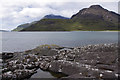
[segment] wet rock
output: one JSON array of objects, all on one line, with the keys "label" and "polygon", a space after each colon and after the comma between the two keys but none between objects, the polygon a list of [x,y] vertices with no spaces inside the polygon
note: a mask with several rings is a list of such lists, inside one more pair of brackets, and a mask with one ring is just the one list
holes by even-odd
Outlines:
[{"label": "wet rock", "polygon": [[77,64],[73,62],[73,63],[68,61],[64,61],[60,60],[61,61],[54,61],[50,63],[49,70],[52,71],[57,72],[61,72],[67,75],[71,75],[76,73],[83,72],[87,70],[86,68],[77,66]]},{"label": "wet rock", "polygon": [[114,74],[116,73],[110,73],[106,72],[102,74],[100,74],[101,76],[101,78],[111,78],[115,79],[116,78],[117,79],[119,77]]},{"label": "wet rock", "polygon": [[67,77],[68,78],[70,78],[72,80],[71,78],[75,79],[76,78],[95,78],[95,76],[86,76],[81,73],[77,73],[79,74],[74,74]]},{"label": "wet rock", "polygon": [[99,69],[112,71],[119,71],[117,70],[118,68],[117,64],[116,66],[114,65],[109,65],[99,64],[95,66],[99,68]]},{"label": "wet rock", "polygon": [[50,63],[46,62],[48,61],[44,61],[42,62],[41,62],[39,67],[43,70],[47,70],[49,67]]},{"label": "wet rock", "polygon": [[7,72],[10,70],[7,68],[3,68],[2,71],[2,73]]},{"label": "wet rock", "polygon": [[7,72],[3,74],[2,75],[2,80],[8,80],[12,79],[12,75],[13,75],[11,71]]},{"label": "wet rock", "polygon": [[11,80],[9,79],[15,80],[13,79],[18,80],[25,79],[31,77],[32,73],[33,74],[37,72],[34,70],[16,70],[13,72],[10,71],[2,74],[2,80]]},{"label": "wet rock", "polygon": [[13,57],[13,53],[10,53],[4,52],[3,51],[2,56],[3,61],[4,59],[8,59]]},{"label": "wet rock", "polygon": [[36,68],[36,65],[28,64],[26,67],[26,69],[32,69]]}]

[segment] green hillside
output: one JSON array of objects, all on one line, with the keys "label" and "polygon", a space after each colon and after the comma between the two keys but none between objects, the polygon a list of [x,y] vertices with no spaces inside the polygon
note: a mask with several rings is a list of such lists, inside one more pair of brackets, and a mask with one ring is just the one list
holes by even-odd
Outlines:
[{"label": "green hillside", "polygon": [[101,20],[93,22],[87,21],[81,22],[83,21],[79,22],[75,21],[71,19],[67,20],[59,19],[44,19],[40,21],[38,22],[40,23],[37,23],[33,25],[32,25],[29,27],[22,30],[23,31],[69,31],[84,30],[94,30],[92,31],[96,30],[100,31],[98,30],[118,30],[118,26],[116,23],[116,25],[112,23],[105,21],[99,21]]},{"label": "green hillside", "polygon": [[43,19],[28,27],[21,30],[22,31],[73,31],[82,30],[93,31],[114,30],[118,30],[118,25],[120,24],[119,19],[120,21],[120,15],[116,13],[109,11],[103,8],[99,5],[95,5],[91,6],[88,8],[83,9],[78,12],[78,13],[73,15],[70,19]]},{"label": "green hillside", "polygon": [[22,27],[18,27],[12,30],[13,31],[19,31],[25,28]]},{"label": "green hillside", "polygon": [[80,24],[76,23],[78,22],[73,22],[72,20],[64,19],[65,20],[61,19],[43,19],[41,20],[37,23],[35,25],[31,25],[31,26],[22,30],[23,32],[24,30],[27,31],[27,30],[30,31],[66,31],[77,30],[81,27]]}]

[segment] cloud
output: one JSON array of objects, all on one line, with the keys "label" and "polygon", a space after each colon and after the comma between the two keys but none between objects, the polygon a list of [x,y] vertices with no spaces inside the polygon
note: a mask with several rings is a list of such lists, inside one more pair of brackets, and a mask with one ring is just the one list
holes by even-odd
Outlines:
[{"label": "cloud", "polygon": [[93,4],[99,4],[103,6],[105,8],[109,10],[111,10],[117,12],[118,12],[118,7],[117,9],[118,4],[118,0],[96,0],[96,2],[93,2],[93,0],[84,0],[86,1],[78,0],[0,0],[0,22],[1,26],[0,29],[4,29],[11,30],[18,26],[20,24],[26,23],[34,21],[39,20],[44,16],[48,14],[54,14],[61,15],[66,17],[70,17],[74,14],[78,12],[79,10],[83,8],[88,7]]}]

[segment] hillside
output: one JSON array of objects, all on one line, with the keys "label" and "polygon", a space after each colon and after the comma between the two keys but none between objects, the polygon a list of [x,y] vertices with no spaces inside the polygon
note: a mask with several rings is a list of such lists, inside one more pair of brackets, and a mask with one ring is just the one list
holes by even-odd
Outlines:
[{"label": "hillside", "polygon": [[92,31],[97,30],[118,30],[118,23],[120,22],[118,22],[120,19],[120,15],[116,13],[109,11],[106,9],[105,9],[99,5],[93,5],[88,8],[85,8],[81,10],[76,14],[75,14],[69,19],[43,19],[28,27],[21,30],[22,31],[69,31],[84,30],[89,30],[91,31],[94,30]]},{"label": "hillside", "polygon": [[81,10],[76,14],[71,17],[71,19],[75,22],[79,22],[83,26],[86,31],[86,29],[89,30],[118,30],[118,20],[120,20],[120,15],[117,14],[113,12],[107,10],[103,8],[99,5],[92,5],[94,6],[89,6],[91,7],[87,8]]},{"label": "hillside", "polygon": [[16,28],[11,31],[19,31],[32,25],[33,24],[34,24],[38,21],[34,21],[34,22],[22,24],[20,25]]},{"label": "hillside", "polygon": [[4,30],[0,30],[0,32],[8,32],[10,31]]},{"label": "hillside", "polygon": [[[22,24],[20,25],[16,28],[11,31],[19,31],[25,28],[29,27],[33,24],[37,23],[37,21],[34,21],[34,22]],[[58,15],[57,15],[50,14],[45,16],[41,19],[69,19],[69,18]]]}]

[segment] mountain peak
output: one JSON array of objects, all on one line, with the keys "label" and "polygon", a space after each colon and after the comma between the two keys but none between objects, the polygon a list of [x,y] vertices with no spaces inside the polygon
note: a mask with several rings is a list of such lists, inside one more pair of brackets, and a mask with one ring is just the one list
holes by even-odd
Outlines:
[{"label": "mountain peak", "polygon": [[104,8],[102,6],[98,5],[93,5],[88,8],[91,8],[97,9]]},{"label": "mountain peak", "polygon": [[118,23],[118,19],[119,15],[110,11],[109,11],[106,9],[105,9],[99,5],[93,5],[88,8],[85,8],[81,10],[76,14],[71,17],[71,19],[78,20],[96,20],[94,21],[98,20],[102,20],[110,22],[114,23],[112,22]]},{"label": "mountain peak", "polygon": [[60,15],[49,14],[49,15],[44,16],[43,19],[68,19],[70,18],[64,17]]},{"label": "mountain peak", "polygon": [[[56,15],[53,14],[49,14],[45,16],[56,16]],[[57,16],[58,16],[58,15]]]}]

